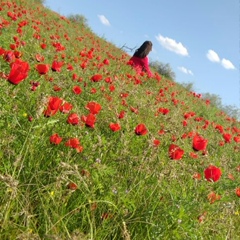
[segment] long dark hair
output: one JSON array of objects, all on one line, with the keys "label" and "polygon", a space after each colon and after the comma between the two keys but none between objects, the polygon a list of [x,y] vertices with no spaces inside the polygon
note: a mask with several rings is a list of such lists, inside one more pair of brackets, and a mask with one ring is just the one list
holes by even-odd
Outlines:
[{"label": "long dark hair", "polygon": [[146,57],[152,49],[152,42],[150,41],[145,41],[135,52],[133,56],[137,57],[142,58]]}]

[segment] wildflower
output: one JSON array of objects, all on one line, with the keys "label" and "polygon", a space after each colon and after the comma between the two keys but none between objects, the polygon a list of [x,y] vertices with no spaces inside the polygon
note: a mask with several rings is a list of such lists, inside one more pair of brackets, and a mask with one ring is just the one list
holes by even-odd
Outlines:
[{"label": "wildflower", "polygon": [[76,138],[72,138],[68,140],[65,144],[65,146],[67,146],[73,148],[78,148],[76,147],[80,146],[80,141]]},{"label": "wildflower", "polygon": [[157,147],[158,146],[160,145],[160,140],[156,139],[153,140],[153,145]]},{"label": "wildflower", "polygon": [[234,140],[236,143],[240,143],[240,136],[236,136],[235,135]]},{"label": "wildflower", "polygon": [[240,197],[240,187],[236,188],[235,192],[238,197]]},{"label": "wildflower", "polygon": [[158,112],[164,114],[162,115],[166,115],[171,111],[169,109],[165,108],[160,108],[159,107]]},{"label": "wildflower", "polygon": [[174,160],[180,160],[184,154],[184,150],[182,149],[178,146],[174,144],[171,144],[169,147],[169,157]]},{"label": "wildflower", "polygon": [[82,89],[78,86],[74,86],[73,89],[72,89],[75,94],[78,95],[82,93]]},{"label": "wildflower", "polygon": [[196,153],[191,152],[189,155],[190,155],[190,157],[195,159],[199,157],[198,156]]},{"label": "wildflower", "polygon": [[39,74],[43,75],[47,73],[49,70],[49,65],[47,64],[39,64],[36,66],[36,70],[37,70]]},{"label": "wildflower", "polygon": [[188,123],[185,119],[182,123],[182,124],[185,128],[188,124]]},{"label": "wildflower", "polygon": [[73,113],[68,116],[67,123],[73,125],[77,125],[78,124],[80,119],[78,115],[75,113]]},{"label": "wildflower", "polygon": [[232,138],[231,134],[227,133],[225,133],[222,135],[226,143],[230,143],[231,141],[231,136]]},{"label": "wildflower", "polygon": [[47,64],[38,64],[36,67],[36,68],[38,72],[38,73],[42,75],[47,73],[49,70],[49,65]]},{"label": "wildflower", "polygon": [[110,61],[108,59],[104,59],[103,62],[105,65],[109,65]]},{"label": "wildflower", "polygon": [[76,183],[72,182],[71,181],[68,185],[68,189],[72,190],[76,190],[78,187]]},{"label": "wildflower", "polygon": [[206,148],[208,143],[208,140],[203,138],[202,136],[196,135],[195,135],[193,139],[193,144],[192,142],[193,148],[194,150],[198,151],[202,150],[203,152]]},{"label": "wildflower", "polygon": [[90,112],[90,113],[94,114],[98,114],[101,109],[101,105],[95,102],[89,102],[86,106],[86,110],[87,108]]},{"label": "wildflower", "polygon": [[138,135],[145,135],[149,132],[148,131],[145,125],[143,124],[138,124],[135,129],[135,133]]},{"label": "wildflower", "polygon": [[195,173],[194,173],[192,177],[194,178],[192,179],[201,180],[201,174],[197,172]]},{"label": "wildflower", "polygon": [[109,89],[112,93],[115,89],[115,86],[111,84],[109,87]]},{"label": "wildflower", "polygon": [[218,181],[221,177],[222,173],[220,168],[216,167],[217,166],[210,165],[209,167],[204,170],[205,177],[207,180],[208,181],[214,181],[214,182]]},{"label": "wildflower", "polygon": [[59,85],[54,85],[53,88],[53,90],[57,92],[62,90],[61,87],[57,86]]},{"label": "wildflower", "polygon": [[86,116],[82,116],[82,121],[84,121],[87,127],[95,128],[94,127],[94,125],[96,121],[96,118],[94,114],[90,113],[90,114]]},{"label": "wildflower", "polygon": [[72,109],[72,104],[71,104],[67,102],[64,103],[64,104],[60,106],[59,110],[63,113],[69,113]]},{"label": "wildflower", "polygon": [[65,64],[62,62],[53,61],[51,68],[53,72],[54,71],[60,72],[61,71],[61,67]]},{"label": "wildflower", "polygon": [[19,59],[18,59],[9,66],[11,66],[11,70],[8,77],[8,81],[12,83],[13,84],[17,85],[18,84],[26,78],[27,78],[29,69],[29,65],[28,63],[23,61]]},{"label": "wildflower", "polygon": [[98,82],[102,80],[102,75],[101,74],[97,74],[93,76],[92,75],[91,80],[94,82]]},{"label": "wildflower", "polygon": [[62,139],[56,132],[55,135],[54,133],[51,137],[50,135],[50,143],[57,145],[61,143]]},{"label": "wildflower", "polygon": [[41,55],[41,54],[37,54],[36,53],[35,58],[38,62],[43,62],[44,60],[44,56]]},{"label": "wildflower", "polygon": [[109,125],[110,129],[114,132],[118,131],[122,128],[121,127],[118,123],[110,123]]},{"label": "wildflower", "polygon": [[139,112],[138,108],[133,108],[135,107],[130,106],[130,109],[133,113],[138,114]]},{"label": "wildflower", "polygon": [[199,223],[202,223],[205,219],[207,214],[206,210],[205,212],[202,213],[204,214],[199,215],[198,218]]},{"label": "wildflower", "polygon": [[209,193],[207,197],[211,205],[212,204],[217,200],[220,200],[221,198],[221,196],[212,191],[212,192]]},{"label": "wildflower", "polygon": [[62,99],[61,99],[57,97],[50,97],[49,99],[48,106],[44,113],[45,117],[49,117],[55,115],[59,109],[62,103]]}]

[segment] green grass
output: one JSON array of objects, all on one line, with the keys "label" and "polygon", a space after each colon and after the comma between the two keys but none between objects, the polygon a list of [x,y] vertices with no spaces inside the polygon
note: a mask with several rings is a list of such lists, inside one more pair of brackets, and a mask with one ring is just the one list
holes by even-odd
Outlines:
[{"label": "green grass", "polygon": [[[132,240],[163,239],[238,239],[240,234],[239,218],[240,210],[240,201],[235,191],[240,185],[239,158],[240,144],[233,139],[240,136],[240,124],[236,121],[188,91],[177,83],[157,75],[153,78],[138,75],[126,64],[130,56],[112,44],[98,37],[89,29],[71,22],[57,14],[32,1],[20,0],[16,1],[0,1],[0,47],[2,54],[0,58],[0,163],[0,239],[84,239],[105,240],[114,239]],[[7,80],[11,69],[11,63],[5,60],[6,51],[12,51],[10,44],[16,44],[13,37],[18,38],[20,44],[15,50],[21,53],[21,60],[28,63],[30,67],[29,76],[17,85],[12,84]],[[74,126],[67,123],[68,114],[58,111],[54,116],[44,117],[50,96],[58,97],[67,102],[71,103],[73,107],[70,113],[78,113],[81,122]],[[40,75],[36,69],[36,53],[44,57],[43,63],[51,65],[54,60],[63,61],[64,65],[60,72],[49,71],[46,75]],[[86,106],[91,101],[101,104],[101,110],[96,116],[96,122],[93,128],[86,126],[82,118],[90,113]],[[219,167],[223,174],[218,182],[208,182],[204,176],[204,170],[211,164]],[[208,142],[205,154],[193,150],[191,133],[202,135]],[[181,160],[172,160],[169,156],[168,149],[172,142],[185,151]],[[71,138],[78,138],[83,149],[82,153],[64,145]],[[135,127],[141,123],[145,124],[148,131],[146,135],[135,135]],[[223,127],[223,133],[230,133],[232,138],[229,143],[225,141],[222,134],[216,128],[217,124]],[[50,143],[50,136],[56,133],[62,138],[62,142],[57,145]],[[108,127],[111,122],[120,124],[121,129],[115,133]],[[222,197],[211,203],[208,197],[211,191]],[[187,125],[183,127],[184,115],[189,112],[194,112],[195,116],[187,119]],[[98,82],[90,81],[91,77],[96,74],[102,74],[102,80]],[[77,96],[72,90],[73,86],[80,86],[83,92]],[[34,92],[30,89],[32,81],[41,83]],[[159,108],[169,108],[169,113],[165,115],[159,112]],[[65,47],[60,52],[52,45],[57,43]],[[123,119],[118,118],[120,111],[126,111]],[[8,16],[8,12],[16,14],[16,20]],[[192,177],[198,172],[202,177],[197,180]],[[103,59],[109,59],[110,65],[103,65]],[[79,66],[84,62],[88,62],[84,70]],[[153,145],[156,138],[161,142],[158,146]],[[19,29],[19,24],[25,20],[26,25]],[[67,70],[68,63],[73,66],[73,70]],[[55,86],[61,87],[61,91],[54,91]],[[198,158],[191,158],[190,153],[196,154]],[[74,183],[77,188],[69,187],[69,183]],[[40,48],[42,43],[47,45],[46,49]],[[73,74],[77,74],[77,79],[73,80]],[[105,78],[111,78],[110,84]],[[110,91],[110,86],[114,86],[114,90]],[[132,112],[133,107],[138,112]],[[92,58],[89,51],[93,52]]]}]

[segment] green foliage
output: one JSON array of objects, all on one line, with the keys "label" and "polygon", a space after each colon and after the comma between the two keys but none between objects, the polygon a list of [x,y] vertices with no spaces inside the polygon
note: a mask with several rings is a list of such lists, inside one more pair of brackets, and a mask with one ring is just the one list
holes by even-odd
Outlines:
[{"label": "green foliage", "polygon": [[183,82],[185,83],[181,83],[181,84],[186,90],[190,92],[194,92],[194,83],[192,82]]},{"label": "green foliage", "polygon": [[240,118],[240,109],[233,105],[224,105],[222,104],[222,100],[220,96],[215,94],[208,93],[204,93],[203,92],[202,97],[205,100],[209,100],[212,106],[214,106],[226,113],[227,115],[231,117],[239,120]]},{"label": "green foliage", "polygon": [[155,71],[169,79],[174,80],[175,78],[175,74],[172,69],[169,63],[165,64],[166,63],[162,63],[158,61],[153,61],[155,62],[151,62],[150,65],[154,70],[155,68]]},{"label": "green foliage", "polygon": [[[239,143],[232,140],[239,135],[240,123],[223,113],[216,107],[190,92],[191,84],[185,88],[165,76],[156,76],[150,79],[146,75],[140,76],[126,63],[130,57],[120,49],[93,34],[91,30],[81,24],[77,24],[39,5],[34,4],[29,0],[2,2],[1,18],[8,20],[0,31],[0,79],[0,226],[0,239],[86,239],[104,240],[115,239],[119,240],[142,239],[238,239],[240,234],[239,217],[240,205],[236,190],[239,185]],[[17,85],[12,84],[7,80],[12,67],[5,54],[11,52],[15,44],[21,61],[27,62],[30,67],[27,78]],[[71,103],[73,107],[70,112],[62,112],[57,108],[56,112],[48,117],[44,114],[49,105],[50,97],[58,97],[65,103]],[[208,182],[204,177],[204,171],[211,163],[222,169],[222,178],[216,182]],[[96,121],[93,127],[86,126],[86,117],[90,112],[87,106],[88,102],[98,102],[102,109],[95,115]],[[193,146],[193,136],[196,132],[208,140],[206,151],[194,151]],[[181,160],[174,160],[169,157],[169,146],[173,143],[177,145],[185,152]],[[148,132],[144,135],[137,135],[134,130],[139,123],[145,124]],[[72,125],[67,123],[70,113],[76,113],[80,119],[78,124]],[[81,148],[67,147],[66,142],[72,138],[78,138]],[[36,68],[39,64],[49,64],[49,71],[45,74],[39,74]],[[53,71],[51,67],[54,60],[65,63],[59,71]],[[54,144],[50,139],[56,132],[63,140],[58,144]],[[118,123],[121,127],[116,133],[110,129],[110,123]],[[9,12],[20,13],[20,17],[13,20],[7,16]],[[211,203],[209,197],[212,192],[221,197]],[[224,141],[223,133],[231,133],[231,141]],[[98,73],[103,78],[95,82],[90,79]],[[72,89],[77,86],[83,91],[79,94],[75,94]],[[50,107],[53,111],[56,106],[53,102]],[[224,128],[222,133],[216,126]],[[123,110],[124,117],[118,117]],[[46,48],[42,48],[42,43],[46,44]],[[168,113],[161,112],[168,109]]]},{"label": "green foliage", "polygon": [[72,14],[68,16],[68,19],[73,22],[76,23],[83,24],[85,28],[86,27],[88,26],[87,21],[87,19],[82,15],[76,14]]}]

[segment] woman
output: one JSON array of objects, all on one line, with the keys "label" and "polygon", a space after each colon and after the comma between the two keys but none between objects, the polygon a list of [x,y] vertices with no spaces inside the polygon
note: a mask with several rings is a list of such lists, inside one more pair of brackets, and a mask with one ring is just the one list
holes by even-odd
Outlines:
[{"label": "woman", "polygon": [[149,77],[153,77],[153,75],[149,67],[149,63],[148,58],[147,56],[152,49],[152,42],[150,41],[145,41],[135,52],[133,56],[130,58],[129,63],[130,65],[134,67],[137,72],[137,73],[142,74],[140,73],[145,72],[147,73]]}]

